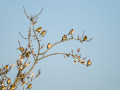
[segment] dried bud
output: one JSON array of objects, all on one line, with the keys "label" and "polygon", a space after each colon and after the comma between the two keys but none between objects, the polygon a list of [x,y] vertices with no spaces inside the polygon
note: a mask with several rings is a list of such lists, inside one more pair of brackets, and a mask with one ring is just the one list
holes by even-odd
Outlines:
[{"label": "dried bud", "polygon": [[14,67],[15,64],[12,64],[11,67]]},{"label": "dried bud", "polygon": [[78,47],[77,52],[80,52],[80,48],[79,49]]},{"label": "dried bud", "polygon": [[76,64],[76,61],[74,61],[72,62]]},{"label": "dried bud", "polygon": [[67,54],[65,55],[69,57],[71,55]]}]

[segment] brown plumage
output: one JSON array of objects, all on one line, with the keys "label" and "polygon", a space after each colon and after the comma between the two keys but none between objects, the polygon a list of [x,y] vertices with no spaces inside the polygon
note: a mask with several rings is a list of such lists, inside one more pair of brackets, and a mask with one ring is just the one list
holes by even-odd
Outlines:
[{"label": "brown plumage", "polygon": [[72,28],[68,35],[73,34],[74,30]]},{"label": "brown plumage", "polygon": [[51,44],[49,43],[48,42],[47,49],[51,48]]},{"label": "brown plumage", "polygon": [[90,66],[91,65],[91,61],[89,59],[87,62],[87,66]]},{"label": "brown plumage", "polygon": [[67,35],[65,35],[62,37],[62,41],[67,40]]}]

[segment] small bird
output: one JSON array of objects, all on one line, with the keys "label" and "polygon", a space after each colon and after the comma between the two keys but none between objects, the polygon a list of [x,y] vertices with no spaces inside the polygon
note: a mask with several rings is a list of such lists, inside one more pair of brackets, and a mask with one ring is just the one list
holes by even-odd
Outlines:
[{"label": "small bird", "polygon": [[92,64],[90,60],[87,61],[87,66],[90,66]]},{"label": "small bird", "polygon": [[79,63],[83,64],[87,64],[86,63],[85,61],[83,61]]},{"label": "small bird", "polygon": [[10,90],[13,89],[15,89],[15,85],[11,85],[11,86]]},{"label": "small bird", "polygon": [[48,42],[47,49],[51,48],[51,44],[49,43]]},{"label": "small bird", "polygon": [[29,51],[24,55],[29,58],[29,56],[31,52]]},{"label": "small bird", "polygon": [[7,65],[2,69],[8,69],[8,65]]},{"label": "small bird", "polygon": [[62,37],[62,41],[67,40],[67,35],[65,35]]},{"label": "small bird", "polygon": [[47,31],[43,30],[40,35],[44,36],[46,32]]},{"label": "small bird", "polygon": [[16,49],[19,49],[22,53],[24,50],[24,48],[22,47],[18,48]]},{"label": "small bird", "polygon": [[1,89],[0,90],[5,90],[6,87],[5,86],[1,86]]},{"label": "small bird", "polygon": [[87,40],[87,36],[85,36],[82,41],[86,41]]},{"label": "small bird", "polygon": [[32,87],[32,83],[31,85],[30,83],[26,89],[30,89]]},{"label": "small bird", "polygon": [[35,30],[35,31],[39,33],[40,33],[40,32],[42,28],[43,27],[40,27]]},{"label": "small bird", "polygon": [[70,35],[72,35],[74,31],[72,28],[68,35],[72,34]]},{"label": "small bird", "polygon": [[7,81],[8,86],[11,82],[10,77]]}]

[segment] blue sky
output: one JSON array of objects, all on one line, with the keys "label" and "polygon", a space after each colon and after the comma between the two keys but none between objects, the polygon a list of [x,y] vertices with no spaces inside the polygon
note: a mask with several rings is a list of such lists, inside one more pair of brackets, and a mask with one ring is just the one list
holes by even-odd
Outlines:
[{"label": "blue sky", "polygon": [[[35,25],[35,29],[41,27],[45,30],[47,30],[47,33],[43,39],[42,37],[41,45],[44,44],[44,48],[40,51],[43,52],[47,49],[47,44],[49,43],[53,44],[61,40],[62,36],[69,33],[69,32],[73,27],[74,31],[73,37],[77,38],[77,33],[81,37],[84,30],[86,35],[87,35],[89,40],[93,36],[93,40],[89,42],[83,42],[82,44],[76,40],[72,40],[58,44],[49,50],[45,55],[53,53],[67,53],[71,52],[71,48],[73,50],[75,55],[77,52],[77,48],[81,48],[80,53],[83,58],[87,56],[86,61],[90,59],[92,62],[92,66],[88,67],[79,63],[74,64],[73,61],[74,59],[72,57],[66,58],[62,55],[57,55],[46,58],[40,60],[31,73],[34,72],[36,76],[36,74],[39,69],[41,69],[41,75],[32,82],[33,85],[31,90],[37,90],[35,89],[46,90],[103,90],[120,90],[120,67],[119,63],[120,57],[120,17],[120,0],[18,0],[1,0],[0,5],[0,28],[1,32],[0,33],[0,66],[8,64],[16,63],[16,60],[19,59],[20,51],[15,49],[19,47],[18,40],[21,42],[21,46],[26,47],[28,43],[28,40],[24,40],[19,34],[19,31],[25,37],[27,37],[27,31],[29,30],[30,20],[26,17],[24,12],[23,7],[24,6],[28,15],[34,15],[38,14],[41,10],[43,8],[42,12],[39,16],[37,20],[38,23]],[[17,70],[14,66],[8,74],[8,77],[12,79],[12,83],[17,74]],[[31,64],[25,71],[29,70],[34,62],[32,55],[29,60]],[[37,40],[32,42],[34,46],[36,52],[37,52],[38,46]],[[18,90],[22,90],[21,86]]]}]

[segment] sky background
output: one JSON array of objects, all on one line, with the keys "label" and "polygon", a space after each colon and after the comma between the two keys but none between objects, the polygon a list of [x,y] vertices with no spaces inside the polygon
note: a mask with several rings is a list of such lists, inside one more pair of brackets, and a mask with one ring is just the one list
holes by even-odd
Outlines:
[{"label": "sky background", "polygon": [[[53,53],[71,53],[71,49],[74,51],[73,54],[77,54],[77,48],[81,48],[80,53],[82,58],[87,56],[86,61],[90,59],[92,63],[92,65],[88,67],[79,63],[74,64],[73,61],[74,59],[71,57],[64,58],[64,55],[56,55],[45,58],[39,61],[34,68],[31,73],[34,72],[36,76],[38,70],[41,69],[41,75],[32,82],[33,85],[31,90],[120,90],[120,63],[119,65],[120,59],[120,0],[0,0],[0,31],[1,29],[0,36],[0,67],[4,66],[8,64],[16,63],[16,60],[19,59],[20,51],[15,49],[19,47],[18,39],[20,42],[22,47],[26,48],[29,40],[25,40],[19,35],[19,31],[26,39],[28,35],[27,32],[29,29],[30,24],[30,20],[26,17],[23,8],[24,5],[26,11],[29,16],[38,14],[41,10],[43,8],[42,12],[39,16],[37,20],[38,23],[34,26],[36,30],[39,26],[43,28],[43,30],[47,30],[47,33],[40,43],[45,45],[41,52],[47,51],[47,44],[49,43],[53,44],[61,40],[63,35],[68,34],[71,29],[74,29],[74,33],[73,35],[75,39],[79,33],[80,38],[85,30],[85,35],[87,35],[89,40],[93,36],[93,40],[89,42],[83,42],[82,44],[76,40],[72,40],[63,42],[56,45],[48,51],[45,55]],[[7,75],[10,78],[14,81],[17,74],[17,68],[13,67]],[[36,53],[38,49],[38,44],[36,40],[31,43],[35,49]],[[26,73],[30,68],[34,62],[33,56],[27,61],[31,61],[31,65],[25,69]],[[19,87],[18,90],[22,90],[22,87]],[[25,89],[27,86],[25,84]],[[24,61],[27,59],[23,60]]]}]

